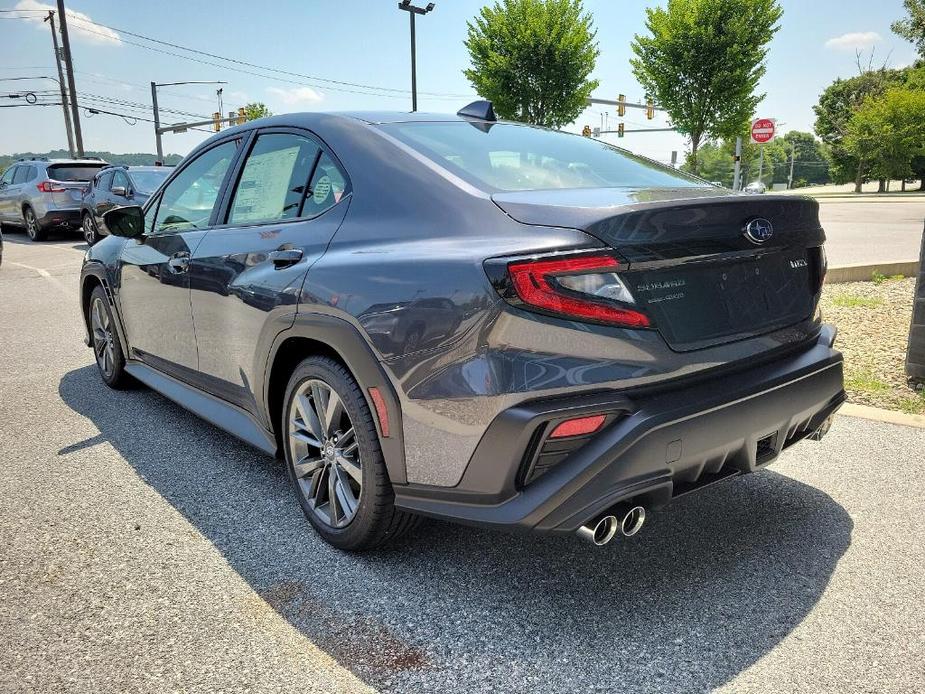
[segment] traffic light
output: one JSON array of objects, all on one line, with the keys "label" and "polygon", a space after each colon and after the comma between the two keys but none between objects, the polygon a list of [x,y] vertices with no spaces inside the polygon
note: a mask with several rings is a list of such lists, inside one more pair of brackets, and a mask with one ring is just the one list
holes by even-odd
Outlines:
[{"label": "traffic light", "polygon": [[221,129],[221,112],[214,112],[212,118],[213,116],[213,128],[215,132],[219,132]]},{"label": "traffic light", "polygon": [[245,123],[247,119],[246,118],[246,112],[244,107],[240,107],[238,110],[238,114],[236,122],[237,125],[241,125]]},{"label": "traffic light", "polygon": [[618,137],[620,138],[624,137],[624,124],[625,123],[621,122],[618,125]]},{"label": "traffic light", "polygon": [[647,119],[652,120],[654,117],[654,113],[655,109],[653,101],[651,97],[647,97],[646,108],[646,115]]},{"label": "traffic light", "polygon": [[618,94],[618,106],[617,113],[618,117],[624,117],[626,110],[625,102],[626,98],[624,94]]},{"label": "traffic light", "polygon": [[591,137],[592,133],[592,129],[591,129],[590,125],[585,125],[583,128],[582,132],[582,136],[587,137]]}]

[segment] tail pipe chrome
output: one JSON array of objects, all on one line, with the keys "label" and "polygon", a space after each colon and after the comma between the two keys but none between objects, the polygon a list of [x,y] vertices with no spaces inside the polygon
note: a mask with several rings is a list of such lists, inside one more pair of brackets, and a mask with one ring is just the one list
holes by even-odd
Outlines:
[{"label": "tail pipe chrome", "polygon": [[642,527],[645,521],[646,515],[644,507],[630,504],[623,504],[613,509],[607,514],[593,521],[581,526],[576,532],[579,537],[597,546],[605,545],[613,539],[618,531],[627,538],[635,535]]}]

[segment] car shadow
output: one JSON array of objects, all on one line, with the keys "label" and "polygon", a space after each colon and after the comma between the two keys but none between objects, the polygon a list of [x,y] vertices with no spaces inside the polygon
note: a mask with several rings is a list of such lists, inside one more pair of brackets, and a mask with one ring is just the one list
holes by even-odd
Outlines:
[{"label": "car shadow", "polygon": [[245,580],[292,625],[369,684],[387,690],[419,690],[436,681],[447,691],[496,690],[502,681],[506,691],[530,691],[541,686],[553,691],[706,691],[722,685],[770,651],[803,620],[818,601],[851,539],[852,521],[844,509],[823,492],[770,470],[712,487],[652,514],[639,536],[597,548],[570,537],[510,535],[431,521],[386,550],[352,555],[333,550],[314,535],[293,499],[282,463],[253,450],[149,390],[113,392],[103,386],[93,365],[66,373],[58,387],[65,404],[94,423],[101,434],[66,446],[59,456],[107,440],[144,480],[206,536]]}]

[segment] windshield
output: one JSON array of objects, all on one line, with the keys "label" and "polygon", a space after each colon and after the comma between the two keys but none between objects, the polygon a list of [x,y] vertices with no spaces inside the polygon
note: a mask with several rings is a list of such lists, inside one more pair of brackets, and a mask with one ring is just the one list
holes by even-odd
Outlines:
[{"label": "windshield", "polygon": [[66,182],[86,182],[91,180],[106,164],[101,162],[99,165],[75,164],[65,164],[49,165],[47,169],[49,177],[54,180]]},{"label": "windshield", "polygon": [[136,191],[145,194],[152,194],[168,176],[172,169],[163,169],[156,171],[135,171],[131,172],[131,177],[134,183]]},{"label": "windshield", "polygon": [[479,187],[503,191],[612,187],[652,188],[709,187],[704,181],[599,141],[577,135],[530,126],[504,123],[488,125],[460,122],[418,122],[383,124],[381,128],[412,148]]}]

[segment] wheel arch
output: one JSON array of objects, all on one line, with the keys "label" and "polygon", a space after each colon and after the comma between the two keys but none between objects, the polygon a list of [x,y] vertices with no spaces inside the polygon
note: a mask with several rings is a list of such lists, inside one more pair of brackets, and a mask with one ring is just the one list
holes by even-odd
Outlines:
[{"label": "wheel arch", "polygon": [[[278,334],[269,353],[266,370],[264,393],[268,420],[276,438],[280,453],[283,445],[281,421],[284,396],[289,379],[298,364],[308,356],[327,356],[344,365],[357,381],[372,412],[390,481],[394,484],[407,483],[403,443],[401,406],[395,388],[375,354],[358,329],[346,320],[323,314],[299,314],[292,326]],[[369,393],[374,386],[383,397],[388,417],[389,435],[384,436],[375,405]]]}]

